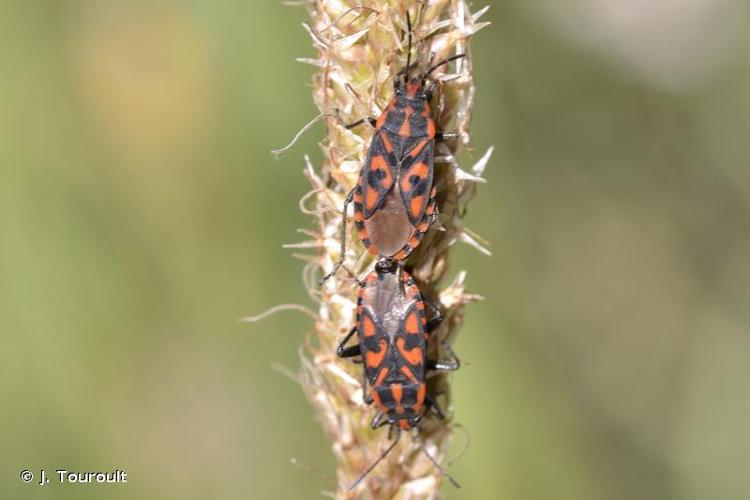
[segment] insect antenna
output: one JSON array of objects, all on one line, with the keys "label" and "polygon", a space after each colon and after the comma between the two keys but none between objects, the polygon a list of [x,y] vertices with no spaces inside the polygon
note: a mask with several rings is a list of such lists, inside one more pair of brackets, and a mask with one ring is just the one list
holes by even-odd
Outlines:
[{"label": "insect antenna", "polygon": [[[395,78],[397,79],[404,75],[406,80],[408,80],[408,74],[412,67],[411,59],[412,45],[412,26],[410,17],[408,9],[406,14],[407,20],[408,40],[407,65],[400,70],[396,73]],[[416,66],[416,63],[413,65]]]},{"label": "insect antenna", "polygon": [[378,464],[393,450],[398,443],[401,435],[400,428],[396,427],[396,436],[394,442],[381,454],[379,458],[368,467],[356,480],[348,489],[348,491],[352,491]]},{"label": "insect antenna", "polygon": [[471,435],[467,429],[463,425],[456,423],[451,426],[452,429],[460,429],[464,435],[466,439],[464,444],[459,452],[452,458],[447,461],[447,466],[451,466],[463,457],[468,450],[471,444]]},{"label": "insect antenna", "polygon": [[459,483],[449,474],[445,470],[426,449],[421,443],[420,448],[425,455],[432,463],[435,468],[445,477],[449,480],[454,487],[459,488],[461,487]]},{"label": "insect antenna", "polygon": [[407,19],[408,37],[408,50],[407,57],[406,72],[408,73],[411,63],[412,39],[412,26],[409,12],[407,9],[406,15]]},{"label": "insect antenna", "polygon": [[428,68],[424,76],[428,76],[437,69],[455,60],[460,59],[466,57],[466,54],[458,54],[443,60]]}]

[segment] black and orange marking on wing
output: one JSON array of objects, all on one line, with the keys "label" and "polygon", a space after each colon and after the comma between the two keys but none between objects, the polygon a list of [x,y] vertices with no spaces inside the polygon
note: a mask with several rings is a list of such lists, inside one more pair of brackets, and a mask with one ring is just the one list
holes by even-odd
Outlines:
[{"label": "black and orange marking on wing", "polygon": [[410,335],[416,335],[420,334],[420,330],[419,326],[421,322],[420,320],[420,316],[416,308],[414,308],[408,313],[405,322],[405,332]]},{"label": "black and orange marking on wing", "polygon": [[393,258],[399,261],[405,260],[420,243],[430,226],[435,216],[436,204],[436,190],[434,186],[431,195],[427,205],[423,219],[417,227],[409,241],[401,251],[396,254]]},{"label": "black and orange marking on wing", "polygon": [[406,345],[406,339],[403,337],[401,337],[396,340],[396,344],[399,353],[403,359],[407,361],[410,365],[415,366],[421,365],[423,363],[424,355],[420,347],[415,347],[408,349]]},{"label": "black and orange marking on wing", "polygon": [[375,324],[372,318],[368,312],[364,312],[361,323],[362,328],[362,332],[365,337],[373,337],[377,334],[377,329]]},{"label": "black and orange marking on wing", "polygon": [[[438,134],[430,104],[437,83],[429,77],[435,70],[466,55],[456,54],[434,64],[430,63],[421,74],[412,70],[419,65],[409,65],[396,74],[394,81],[394,94],[379,117],[359,120],[345,127],[349,129],[368,121],[375,128],[355,191],[345,200],[344,213],[350,202],[354,201],[355,223],[359,237],[372,256],[394,259],[403,263],[418,245],[434,220],[437,209],[434,195],[433,177],[436,140],[445,140],[449,134]],[[325,276],[321,284],[331,277],[343,264],[345,252],[343,250],[332,271]],[[346,230],[341,230],[342,249],[346,244]],[[400,203],[388,195],[401,198]]]},{"label": "black and orange marking on wing", "polygon": [[364,201],[364,217],[369,218],[381,205],[386,195],[393,187],[395,170],[389,149],[393,150],[387,137],[382,133],[376,133],[372,139],[367,159],[360,173],[360,178],[358,184],[363,193]]},{"label": "black and orange marking on wing", "polygon": [[365,354],[365,362],[367,367],[374,368],[379,367],[382,363],[386,356],[388,349],[388,344],[385,339],[381,339],[378,343],[379,347],[379,350],[368,350]]},{"label": "black and orange marking on wing", "polygon": [[416,376],[410,367],[406,365],[402,365],[400,369],[402,373],[411,383],[418,383],[418,380]]},{"label": "black and orange marking on wing", "polygon": [[434,144],[430,142],[424,142],[417,145],[412,152],[416,152],[412,162],[404,162],[401,172],[400,185],[402,198],[409,215],[410,222],[416,227],[424,219],[425,213],[432,187]]},{"label": "black and orange marking on wing", "polygon": [[422,408],[426,396],[427,386],[425,383],[421,383],[418,390],[416,403],[414,405],[414,411],[417,412]]},{"label": "black and orange marking on wing", "polygon": [[373,245],[370,240],[368,232],[365,226],[365,218],[363,206],[362,181],[361,175],[359,181],[355,189],[355,194],[353,198],[354,208],[354,214],[355,228],[357,229],[358,235],[363,244],[373,256],[378,256],[378,251],[377,246]]},{"label": "black and orange marking on wing", "polygon": [[[438,215],[436,188],[433,184],[435,145],[438,135],[429,104],[435,84],[427,80],[435,69],[464,56],[460,54],[431,65],[420,75],[411,71],[411,22],[407,12],[409,47],[406,67],[398,73],[394,83],[394,96],[377,119],[361,120],[347,128],[369,121],[376,128],[355,189],[348,194],[344,206],[344,218],[349,203],[354,203],[354,221],[359,237],[370,253],[379,258],[372,273],[362,282],[357,304],[357,323],[338,346],[337,353],[342,357],[361,356],[366,384],[370,384],[369,401],[379,409],[371,424],[376,428],[386,417],[391,429],[407,430],[417,425],[431,406],[440,419],[444,417],[433,394],[428,394],[426,370],[451,369],[449,363],[426,359],[429,333],[441,319],[439,312],[428,324],[423,299],[417,285],[404,269],[404,262],[419,244]],[[368,470],[363,473],[350,489],[357,485],[368,472],[394,448],[395,441]],[[342,256],[330,276],[342,265],[347,232],[342,228]],[[359,336],[359,346],[344,347],[355,332]],[[425,452],[435,465],[440,466]]]}]

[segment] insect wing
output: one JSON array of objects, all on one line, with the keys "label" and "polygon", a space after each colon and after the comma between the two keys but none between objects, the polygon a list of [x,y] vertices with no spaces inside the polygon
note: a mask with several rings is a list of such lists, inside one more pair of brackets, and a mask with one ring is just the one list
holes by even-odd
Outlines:
[{"label": "insect wing", "polygon": [[433,179],[434,141],[425,139],[414,147],[404,158],[401,165],[400,188],[402,199],[412,225],[416,227],[423,219],[430,195]]},{"label": "insect wing", "polygon": [[363,200],[362,204],[365,218],[370,218],[375,211],[381,206],[386,195],[393,187],[395,175],[395,163],[392,146],[386,134],[381,131],[374,135],[368,152],[368,156],[360,174]]}]

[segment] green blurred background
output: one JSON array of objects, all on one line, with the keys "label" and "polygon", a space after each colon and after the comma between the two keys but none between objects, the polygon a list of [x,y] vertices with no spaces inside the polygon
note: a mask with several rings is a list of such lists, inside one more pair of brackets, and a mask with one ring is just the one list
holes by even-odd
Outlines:
[{"label": "green blurred background", "polygon": [[[310,223],[297,209],[297,199],[309,189],[301,173],[303,153],[319,159],[320,126],[277,163],[268,151],[285,143],[314,114],[309,85],[312,68],[293,61],[313,52],[301,26],[306,11],[273,1],[207,0],[200,1],[4,0],[0,3],[0,444],[0,498],[314,498],[333,489],[330,446],[297,385],[271,367],[276,363],[296,370],[299,345],[309,318],[290,312],[251,326],[236,320],[282,302],[310,303],[301,283],[302,264],[280,246],[301,239],[295,230]],[[486,18],[494,23],[475,37],[477,104],[473,130],[474,159],[492,144],[497,149],[468,217],[468,225],[493,243],[494,256],[486,259],[471,248],[457,248],[453,270],[469,270],[468,286],[487,300],[471,306],[456,348],[466,364],[454,377],[456,419],[472,434],[469,452],[451,469],[464,488],[444,491],[450,499],[750,499],[750,338],[750,216],[750,71],[747,2],[736,0],[624,2],[620,0],[496,1]],[[21,469],[127,470],[128,485],[36,486],[20,482]],[[289,463],[292,457],[316,469],[312,473]]]}]

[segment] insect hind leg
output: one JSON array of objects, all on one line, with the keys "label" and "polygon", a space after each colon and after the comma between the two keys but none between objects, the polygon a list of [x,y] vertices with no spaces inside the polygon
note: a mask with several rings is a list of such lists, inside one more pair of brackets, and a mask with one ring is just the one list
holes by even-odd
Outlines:
[{"label": "insect hind leg", "polygon": [[438,131],[435,135],[435,141],[448,142],[453,141],[459,138],[459,134],[455,132],[448,132]]},{"label": "insect hind leg", "polygon": [[430,411],[434,412],[438,419],[445,420],[446,417],[440,406],[437,401],[433,395],[428,393],[425,397],[425,401],[424,403],[425,407],[425,411]]},{"label": "insect hind leg", "polygon": [[[441,345],[445,351],[449,354],[448,360],[426,360],[425,367],[427,370],[448,371],[454,371],[460,368],[461,364],[460,360],[450,345],[446,342],[442,342]],[[435,331],[446,318],[442,313],[437,305],[431,302],[425,301],[426,306],[432,310],[432,318],[428,320],[424,331],[429,335]]]},{"label": "insect hind leg", "polygon": [[427,370],[444,371],[454,371],[459,369],[461,365],[461,361],[450,346],[443,341],[442,345],[445,350],[448,351],[450,357],[445,360],[426,360],[425,367]]}]

